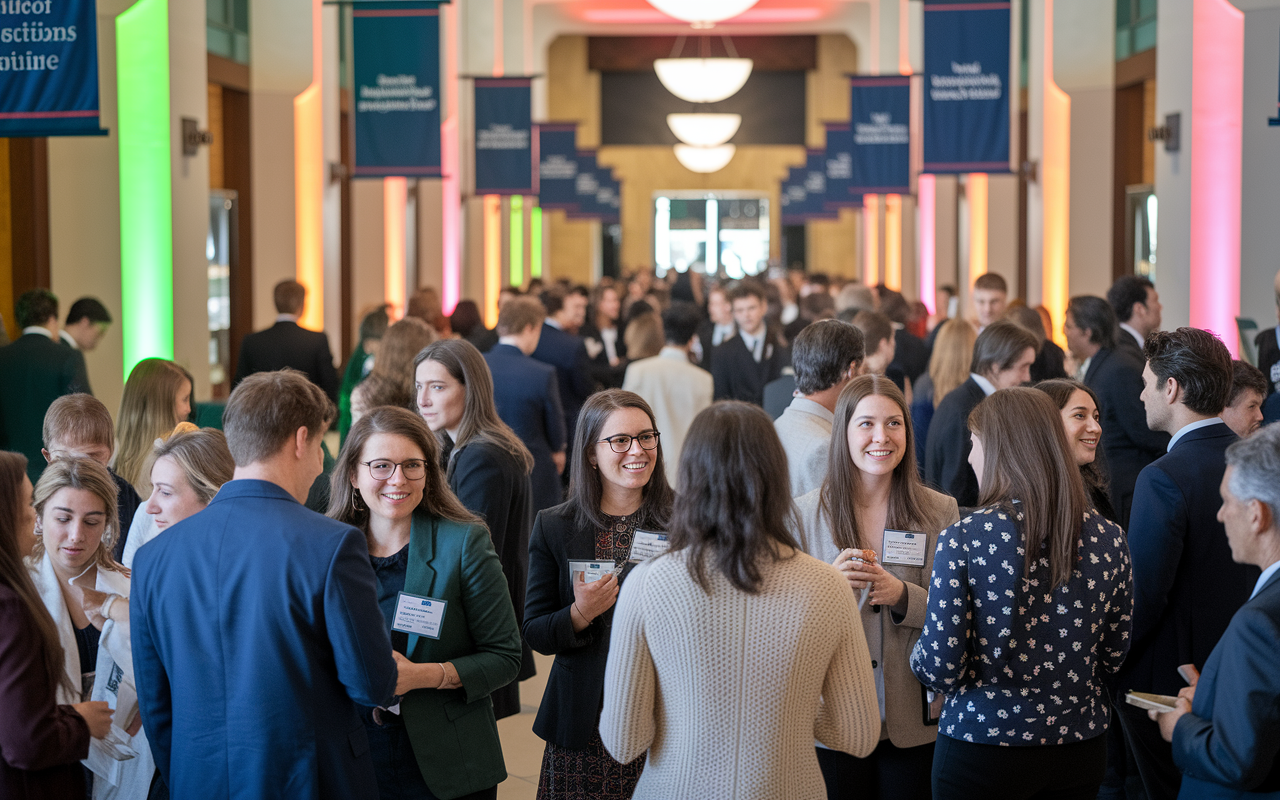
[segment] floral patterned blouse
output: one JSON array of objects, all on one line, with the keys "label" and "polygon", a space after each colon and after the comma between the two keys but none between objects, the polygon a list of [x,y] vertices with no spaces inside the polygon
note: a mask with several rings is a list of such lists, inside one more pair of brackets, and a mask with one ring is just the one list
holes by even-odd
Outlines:
[{"label": "floral patterned blouse", "polygon": [[1022,579],[1025,554],[1021,530],[1022,514],[1005,505],[978,509],[940,534],[929,591],[927,623],[911,655],[911,670],[928,688],[947,695],[938,733],[971,742],[1002,745],[1046,745],[1082,741],[1105,733],[1109,712],[1100,679],[1119,670],[1129,648],[1133,600],[1130,556],[1123,530],[1091,509],[1082,520],[1077,566],[1066,585],[1050,591],[1047,555],[1035,559],[1028,579]]}]

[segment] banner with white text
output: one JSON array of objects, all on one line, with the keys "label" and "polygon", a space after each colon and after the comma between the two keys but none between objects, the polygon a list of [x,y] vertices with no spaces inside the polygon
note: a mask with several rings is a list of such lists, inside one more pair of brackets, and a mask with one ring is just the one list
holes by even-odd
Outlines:
[{"label": "banner with white text", "polygon": [[910,194],[910,78],[906,76],[857,76],[850,78],[853,148],[851,192],[858,194]]},{"label": "banner with white text", "polygon": [[96,27],[96,5],[94,0],[0,0],[0,137],[15,137],[85,135],[106,135],[99,127],[99,96]]},{"label": "banner with white text", "polygon": [[536,127],[538,143],[538,189],[539,205],[544,209],[577,210],[579,201],[577,193],[578,153],[576,146],[576,123],[538,123]]},{"label": "banner with white text", "polygon": [[474,91],[475,119],[475,194],[522,195],[536,194],[531,113],[531,78],[476,78]]}]

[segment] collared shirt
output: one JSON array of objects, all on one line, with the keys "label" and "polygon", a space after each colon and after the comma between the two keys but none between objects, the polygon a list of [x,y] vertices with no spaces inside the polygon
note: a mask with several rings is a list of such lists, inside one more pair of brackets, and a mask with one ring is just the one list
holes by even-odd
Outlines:
[{"label": "collared shirt", "polygon": [[732,323],[722,325],[718,324],[714,326],[712,337],[712,342],[713,346],[721,344],[726,340],[734,335],[736,326]]},{"label": "collared shirt", "polygon": [[747,348],[752,354],[755,361],[760,362],[763,356],[766,330],[762,329],[758,335],[753,337],[744,331],[739,331],[739,335]]},{"label": "collared shirt", "polygon": [[1092,355],[1083,361],[1077,368],[1075,375],[1073,377],[1077,380],[1083,382],[1092,360]]},{"label": "collared shirt", "polygon": [[970,378],[976,382],[984,392],[987,397],[993,394],[997,391],[993,384],[989,380],[982,376],[975,373],[970,373]]},{"label": "collared shirt", "polygon": [[1276,561],[1265,569],[1258,580],[1250,597],[1250,601],[1263,588],[1270,579],[1280,568],[1280,561]]},{"label": "collared shirt", "polygon": [[558,330],[563,330],[562,326],[556,321],[549,316],[545,318],[544,322],[549,325]]},{"label": "collared shirt", "polygon": [[1140,349],[1144,347],[1145,343],[1144,339],[1138,331],[1126,323],[1123,322],[1119,323],[1119,327],[1130,334],[1136,341]]},{"label": "collared shirt", "polygon": [[299,315],[291,314],[278,314],[275,321],[278,322],[292,322],[296,323],[299,319]]},{"label": "collared shirt", "polygon": [[600,329],[600,339],[603,346],[607,359],[612,363],[618,360],[617,348],[618,332],[616,327]]},{"label": "collared shirt", "polygon": [[683,348],[671,345],[664,345],[657,357],[689,363],[688,352]]},{"label": "collared shirt", "polygon": [[798,305],[793,303],[782,306],[780,317],[780,322],[784,325],[788,325],[799,317],[800,311]]},{"label": "collared shirt", "polygon": [[61,341],[76,350],[80,349],[78,344],[73,337],[64,330],[60,330],[59,334]]},{"label": "collared shirt", "polygon": [[40,334],[45,336],[51,340],[55,340],[54,334],[48,329],[43,326],[38,325],[34,325],[23,328],[22,335],[34,333]]},{"label": "collared shirt", "polygon": [[1167,448],[1167,452],[1171,451],[1184,435],[1198,429],[1204,428],[1214,424],[1223,423],[1223,420],[1219,417],[1215,417],[1190,423],[1184,426],[1174,434]]}]

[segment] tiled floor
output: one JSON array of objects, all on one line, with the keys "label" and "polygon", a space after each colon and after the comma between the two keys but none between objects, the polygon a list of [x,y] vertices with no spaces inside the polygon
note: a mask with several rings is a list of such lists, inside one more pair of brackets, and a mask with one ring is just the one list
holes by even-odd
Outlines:
[{"label": "tiled floor", "polygon": [[498,788],[498,800],[534,800],[545,743],[532,732],[532,726],[554,658],[535,654],[538,675],[520,685],[522,713],[499,721],[498,725],[501,738],[508,777]]}]

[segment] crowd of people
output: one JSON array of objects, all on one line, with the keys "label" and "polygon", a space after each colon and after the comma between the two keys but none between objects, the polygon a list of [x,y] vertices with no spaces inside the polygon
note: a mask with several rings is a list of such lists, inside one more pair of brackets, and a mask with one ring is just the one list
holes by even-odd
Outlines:
[{"label": "crowd of people", "polygon": [[468,300],[446,317],[433,290],[415,293],[399,321],[386,306],[369,311],[340,379],[325,336],[298,327],[306,290],[289,280],[276,287],[277,323],[244,339],[232,392],[214,428],[191,424],[193,377],[174,361],[146,358],[130,372],[116,416],[89,392],[83,357],[111,323],[105,308],[79,302],[61,331],[56,297],[41,290],[18,298],[23,335],[0,353],[0,797],[494,798],[507,773],[496,721],[521,712],[520,683],[535,675],[534,651],[554,657],[532,731],[545,741],[538,798],[1154,799],[1280,797],[1280,675],[1272,667],[1280,633],[1280,424],[1280,325],[1257,336],[1257,365],[1234,360],[1215,333],[1186,327],[1163,331],[1157,289],[1143,277],[1121,277],[1104,297],[1072,297],[1061,324],[1065,352],[1046,310],[1011,301],[999,275],[977,278],[968,319],[944,286],[934,315],[890,288],[795,272],[720,284],[691,273],[578,286],[562,282],[503,290],[494,330]]}]

